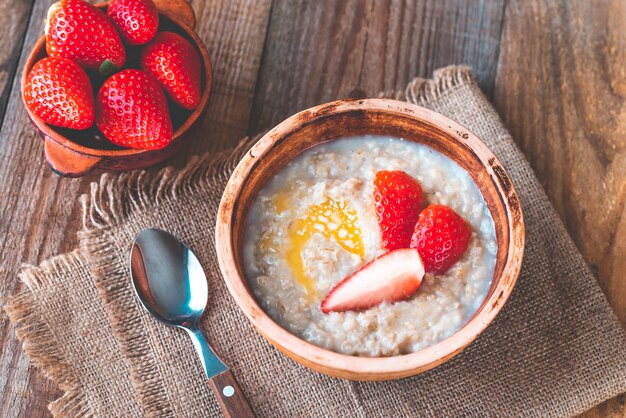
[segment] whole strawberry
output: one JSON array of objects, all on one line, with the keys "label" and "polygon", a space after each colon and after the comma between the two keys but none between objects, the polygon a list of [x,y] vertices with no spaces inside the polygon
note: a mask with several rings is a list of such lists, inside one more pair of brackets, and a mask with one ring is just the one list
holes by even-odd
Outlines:
[{"label": "whole strawberry", "polygon": [[430,205],[420,213],[411,242],[411,247],[417,249],[424,263],[425,271],[440,274],[445,273],[450,267],[460,259],[468,247],[469,240],[471,235],[471,229],[466,221],[449,207],[441,205]]},{"label": "whole strawberry", "polygon": [[159,24],[159,16],[157,8],[152,0],[114,0],[108,5],[107,14],[116,26],[125,42],[131,45],[141,45],[147,43],[156,35]]},{"label": "whole strawberry", "polygon": [[69,58],[85,68],[99,70],[105,74],[123,66],[126,60],[126,53],[119,35],[113,24],[102,10],[82,0],[60,0],[49,8],[46,24],[46,48],[49,56]]},{"label": "whole strawberry", "polygon": [[155,77],[163,86],[174,102],[187,109],[191,110],[196,108],[200,101],[201,91],[201,63],[198,53],[192,44],[180,35],[170,32],[159,32],[151,43],[144,47],[141,56],[141,68],[147,73]]},{"label": "whole strawberry", "polygon": [[28,75],[23,88],[23,98],[27,108],[47,123],[56,126],[81,130],[89,128],[94,123],[94,101],[91,83],[85,71],[77,64],[69,59],[46,57],[35,64]]},{"label": "whole strawberry", "polygon": [[408,248],[422,204],[422,192],[420,184],[408,174],[402,171],[378,171],[374,180],[374,202],[384,248],[389,251],[400,248]]},{"label": "whole strawberry", "polygon": [[172,124],[170,119],[165,95],[156,80],[139,70],[127,69],[115,74],[105,81],[97,95],[96,102],[96,121],[97,125],[104,135],[113,143],[124,147],[142,149],[160,149],[168,145],[172,140]]}]

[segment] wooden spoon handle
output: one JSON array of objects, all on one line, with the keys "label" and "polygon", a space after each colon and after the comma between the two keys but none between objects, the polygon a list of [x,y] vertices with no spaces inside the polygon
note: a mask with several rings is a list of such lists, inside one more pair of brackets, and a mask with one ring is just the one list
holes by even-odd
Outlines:
[{"label": "wooden spoon handle", "polygon": [[225,371],[210,378],[210,385],[226,418],[254,418],[255,416],[248,402],[230,370]]}]

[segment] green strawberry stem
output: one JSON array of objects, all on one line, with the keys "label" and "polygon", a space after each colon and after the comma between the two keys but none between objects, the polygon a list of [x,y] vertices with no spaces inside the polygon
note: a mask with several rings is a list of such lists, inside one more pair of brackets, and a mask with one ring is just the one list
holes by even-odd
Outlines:
[{"label": "green strawberry stem", "polygon": [[99,69],[99,73],[103,76],[107,76],[111,74],[117,70],[117,68],[110,59],[106,59],[102,64]]}]

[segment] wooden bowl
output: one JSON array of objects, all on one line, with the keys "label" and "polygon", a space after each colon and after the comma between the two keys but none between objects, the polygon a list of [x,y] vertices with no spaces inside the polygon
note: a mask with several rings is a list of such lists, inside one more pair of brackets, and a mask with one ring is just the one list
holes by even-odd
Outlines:
[{"label": "wooden bowl", "polygon": [[[121,171],[147,167],[163,161],[177,152],[184,142],[183,140],[197,124],[207,107],[212,78],[212,68],[208,53],[203,43],[194,31],[195,17],[192,7],[184,0],[171,0],[165,3],[168,7],[159,9],[160,20],[159,31],[166,30],[176,32],[190,41],[196,48],[201,57],[203,85],[200,103],[194,111],[172,110],[171,102],[168,100],[175,129],[172,142],[165,148],[158,150],[121,149],[110,144],[94,126],[86,131],[79,131],[55,127],[47,124],[26,107],[29,116],[39,131],[44,141],[44,155],[47,162],[54,171],[62,176],[75,177],[81,176],[95,169]],[[42,36],[35,45],[26,62],[22,75],[21,82],[23,87],[30,71],[37,61],[47,56],[46,49],[45,36]],[[95,5],[106,10],[107,2]],[[89,72],[92,83],[96,77],[93,73]],[[99,86],[94,84],[95,95]],[[129,61],[133,58],[129,52]],[[103,78],[97,82],[105,82]]]},{"label": "wooden bowl", "polygon": [[[292,116],[267,133],[241,160],[227,184],[218,212],[216,227],[216,246],[220,268],[230,293],[243,312],[262,335],[281,351],[300,363],[315,370],[332,376],[356,380],[387,380],[418,374],[445,362],[468,346],[491,322],[509,297],[520,271],[524,248],[524,226],[519,199],[508,176],[499,161],[481,140],[459,124],[441,115],[421,107],[404,102],[382,99],[344,100],[318,106]],[[250,290],[244,274],[242,250],[247,212],[251,203],[261,187],[290,160],[315,145],[342,137],[363,134],[394,136],[427,145],[454,160],[470,174],[480,190],[494,220],[498,246],[494,276],[485,301],[467,324],[449,338],[416,353],[391,357],[360,357],[340,354],[320,348],[301,339],[278,325],[258,304]]]}]

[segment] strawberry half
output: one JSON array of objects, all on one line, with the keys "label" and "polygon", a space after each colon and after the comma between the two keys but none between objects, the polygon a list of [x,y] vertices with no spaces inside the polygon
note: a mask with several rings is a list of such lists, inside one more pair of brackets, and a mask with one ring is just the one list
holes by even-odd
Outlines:
[{"label": "strawberry half", "polygon": [[365,310],[385,302],[394,302],[406,299],[413,295],[419,287],[425,272],[423,264],[417,251],[413,249],[397,249],[375,259],[339,283],[325,298],[320,305],[323,313]]},{"label": "strawberry half", "polygon": [[144,47],[141,56],[141,68],[147,73],[155,77],[162,85],[175,103],[189,110],[195,109],[199,104],[201,96],[201,62],[198,53],[193,45],[183,37],[173,32],[159,32],[151,43]]},{"label": "strawberry half", "polygon": [[23,88],[23,98],[26,106],[45,122],[51,125],[81,130],[89,128],[94,123],[94,101],[91,83],[85,71],[77,64],[69,59],[46,57],[36,63],[28,75]]},{"label": "strawberry half", "polygon": [[159,16],[157,8],[155,4],[152,0],[113,0],[108,7],[107,14],[119,30],[120,34],[126,43],[133,45],[142,45],[150,41],[156,35],[159,24]]},{"label": "strawberry half", "polygon": [[417,249],[424,263],[426,271],[441,274],[445,273],[450,267],[460,259],[468,247],[471,231],[469,224],[459,215],[450,208],[443,205],[430,205],[420,213],[411,242],[411,247]]},{"label": "strawberry half", "polygon": [[402,171],[378,171],[374,180],[374,198],[377,217],[381,233],[384,248],[389,251],[399,248],[408,248],[418,216],[422,206],[422,192],[420,184],[408,174]]},{"label": "strawberry half", "polygon": [[87,69],[96,69],[105,74],[123,66],[126,60],[126,53],[119,35],[113,24],[102,10],[82,0],[61,0],[49,7],[46,25],[46,47],[49,57],[62,57],[70,59]]},{"label": "strawberry half", "polygon": [[168,145],[172,140],[172,123],[169,116],[167,103],[165,95],[156,80],[139,70],[129,69],[120,72],[107,79],[98,93],[96,100],[96,124],[106,137],[115,144],[125,147],[143,149],[160,149]]}]

